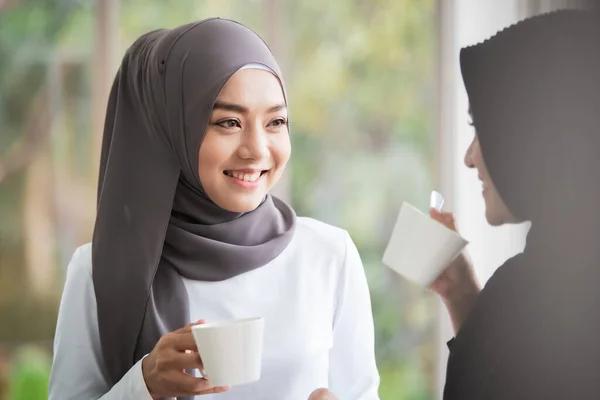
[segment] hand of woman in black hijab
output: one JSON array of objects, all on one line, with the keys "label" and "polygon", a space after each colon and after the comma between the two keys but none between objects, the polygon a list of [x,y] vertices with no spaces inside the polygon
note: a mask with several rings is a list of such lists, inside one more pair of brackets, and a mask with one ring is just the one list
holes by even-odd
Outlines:
[{"label": "hand of woman in black hijab", "polygon": [[[440,296],[447,308],[449,312],[455,332],[456,333],[468,315],[481,288],[477,279],[473,265],[466,252],[465,250],[451,262],[440,276],[431,284],[429,288]],[[430,211],[430,216],[450,229],[458,232],[454,216],[449,212],[440,212],[432,208]]]},{"label": "hand of woman in black hijab", "polygon": [[151,396],[155,399],[220,393],[229,390],[229,387],[214,387],[205,379],[195,377],[185,372],[185,370],[200,369],[202,365],[192,333],[191,327],[204,321],[200,321],[196,323],[191,323],[182,328],[162,336],[152,351],[142,362],[142,373],[147,387]]}]

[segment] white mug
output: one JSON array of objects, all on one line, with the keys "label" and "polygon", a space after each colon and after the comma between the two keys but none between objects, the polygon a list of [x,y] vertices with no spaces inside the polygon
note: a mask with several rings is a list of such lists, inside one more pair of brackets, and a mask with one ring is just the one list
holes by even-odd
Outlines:
[{"label": "white mug", "polygon": [[264,319],[260,317],[249,318],[229,321],[211,322],[192,326],[192,331],[203,366],[200,371],[203,377],[215,386],[230,386],[248,383],[259,380],[261,375],[264,329]]},{"label": "white mug", "polygon": [[389,267],[411,281],[425,287],[430,286],[455,257],[456,258],[468,243],[462,236],[417,209],[409,203],[404,202],[402,206],[389,242],[384,254],[382,261]]}]

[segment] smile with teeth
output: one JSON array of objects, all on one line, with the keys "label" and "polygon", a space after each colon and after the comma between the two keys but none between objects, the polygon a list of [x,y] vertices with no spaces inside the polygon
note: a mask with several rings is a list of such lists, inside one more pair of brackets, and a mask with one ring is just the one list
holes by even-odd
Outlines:
[{"label": "smile with teeth", "polygon": [[247,182],[254,182],[258,180],[263,174],[267,172],[268,171],[264,170],[262,171],[257,171],[252,173],[248,173],[236,171],[224,171],[225,174],[236,179],[241,180]]}]

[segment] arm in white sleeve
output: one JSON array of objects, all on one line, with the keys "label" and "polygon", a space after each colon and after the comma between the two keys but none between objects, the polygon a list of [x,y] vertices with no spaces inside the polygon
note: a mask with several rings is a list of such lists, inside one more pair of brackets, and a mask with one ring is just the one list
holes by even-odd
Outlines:
[{"label": "arm in white sleeve", "polygon": [[346,255],[339,285],[337,305],[334,320],[334,338],[333,347],[330,352],[330,365],[329,388],[340,400],[379,400],[378,391],[380,379],[376,364],[374,348],[374,325],[371,306],[370,294],[364,269],[358,250],[348,234],[346,232]]},{"label": "arm in white sleeve", "polygon": [[66,281],[61,299],[54,341],[54,353],[49,388],[49,400],[152,400],[145,385],[141,369],[141,361],[135,364],[119,382],[111,388],[105,376],[98,329],[96,301],[91,272],[91,246],[86,245],[75,252],[68,267]]}]

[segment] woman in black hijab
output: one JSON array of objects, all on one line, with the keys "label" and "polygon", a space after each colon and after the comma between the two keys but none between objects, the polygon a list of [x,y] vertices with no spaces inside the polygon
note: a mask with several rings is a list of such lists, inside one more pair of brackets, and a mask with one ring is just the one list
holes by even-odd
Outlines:
[{"label": "woman in black hijab", "polygon": [[[285,168],[291,152],[287,108],[287,97],[277,62],[261,38],[242,24],[217,18],[145,34],[128,49],[115,79],[109,99],[101,157],[97,216],[92,243],[79,248],[70,263],[58,319],[49,399],[61,400],[190,398],[199,395],[227,400],[257,399],[292,400],[307,398],[316,388],[327,387],[345,400],[376,400],[379,381],[374,355],[373,323],[367,282],[358,253],[347,232],[308,218],[297,217],[290,206],[269,194]],[[196,373],[202,367],[190,329],[195,320],[226,320],[262,316],[265,322],[261,380],[232,388],[213,387]]]},{"label": "woman in black hijab", "polygon": [[[450,343],[444,399],[526,400],[549,399],[600,399],[600,222],[597,204],[600,199],[600,34],[597,15],[589,11],[565,10],[534,17],[507,28],[484,42],[461,50],[460,63],[476,135],[465,156],[467,167],[476,168],[482,183],[488,223],[493,225],[532,221],[524,252],[509,260],[497,270],[479,294],[472,270],[460,259],[433,285],[447,305],[457,333]],[[433,215],[447,222],[449,215]]]}]

